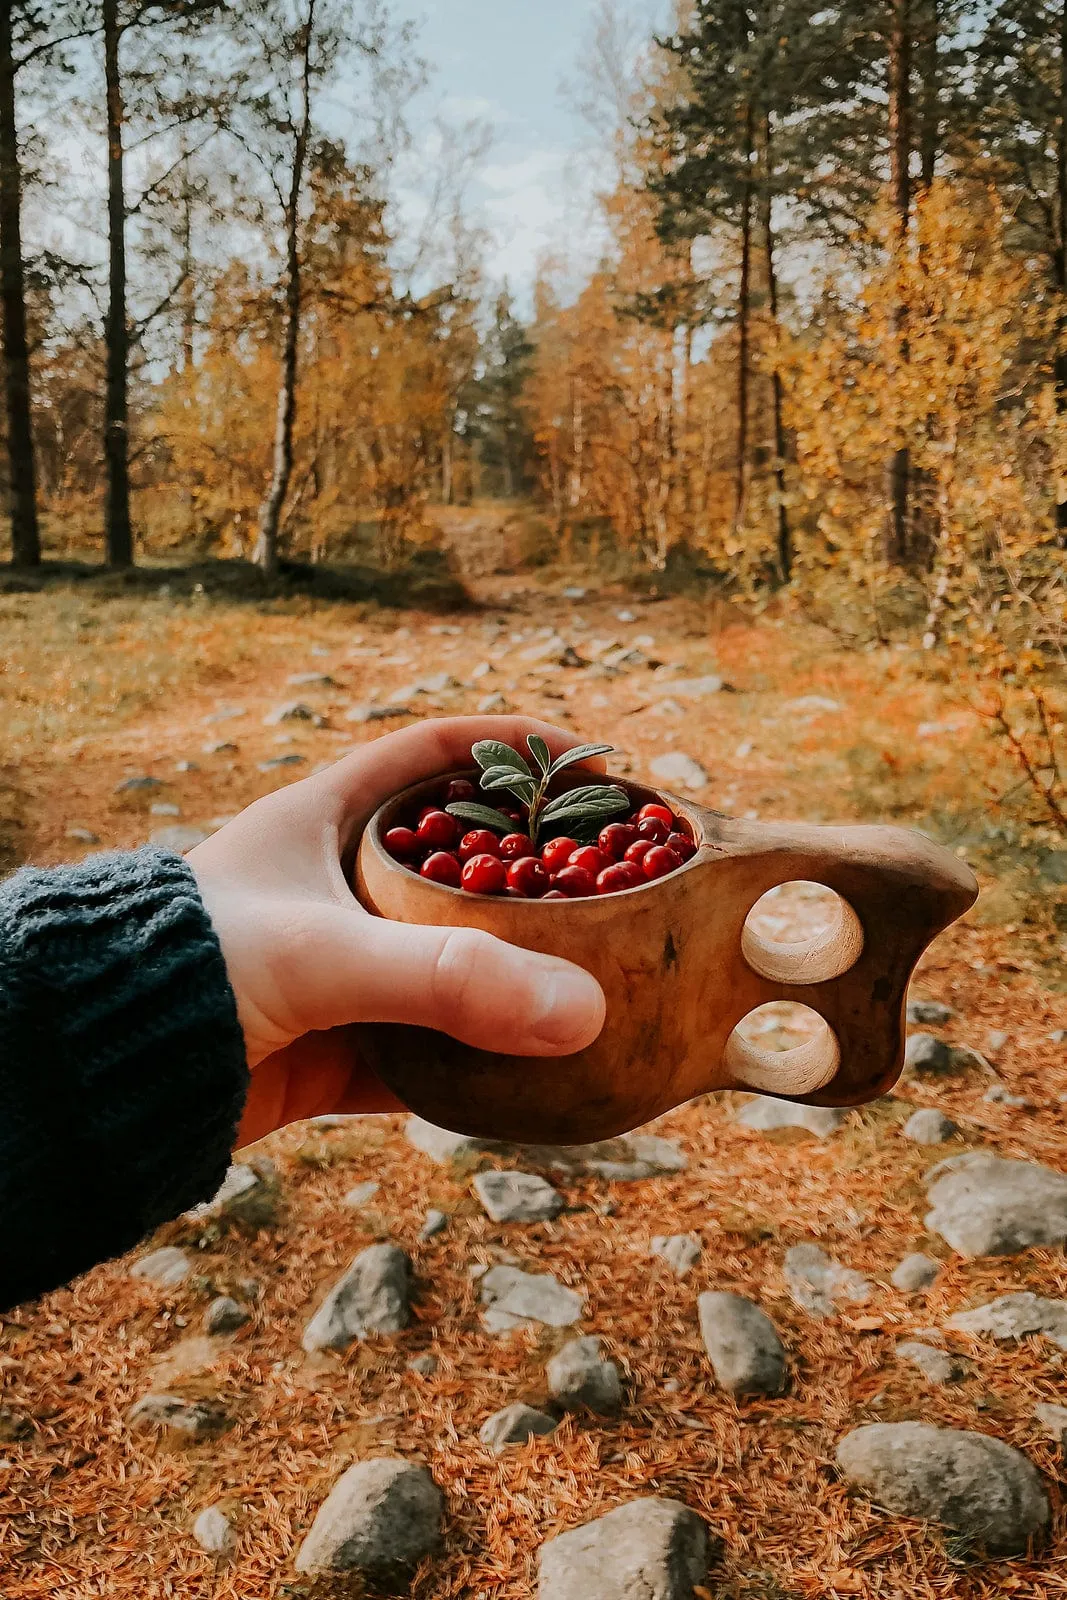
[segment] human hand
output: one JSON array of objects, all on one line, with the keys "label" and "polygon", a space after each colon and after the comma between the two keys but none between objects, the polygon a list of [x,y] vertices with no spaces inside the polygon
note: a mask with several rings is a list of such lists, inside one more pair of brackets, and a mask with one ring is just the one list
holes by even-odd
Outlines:
[{"label": "human hand", "polygon": [[530,718],[478,718],[430,720],[373,742],[328,770],[255,803],[187,856],[223,950],[253,1073],[239,1139],[245,1145],[288,1123],[331,1112],[368,1112],[400,1109],[399,1102],[358,1058],[352,1023],[401,1022],[437,1029],[485,1050],[507,1037],[509,1054],[559,1056],[583,1049],[599,1035],[604,1021],[604,996],[594,977],[568,962],[513,947],[478,930],[409,926],[370,916],[356,900],[347,881],[360,835],[379,805],[419,780],[469,765],[471,744],[490,737],[517,746],[532,732],[544,737],[554,756],[581,742],[570,734]]}]

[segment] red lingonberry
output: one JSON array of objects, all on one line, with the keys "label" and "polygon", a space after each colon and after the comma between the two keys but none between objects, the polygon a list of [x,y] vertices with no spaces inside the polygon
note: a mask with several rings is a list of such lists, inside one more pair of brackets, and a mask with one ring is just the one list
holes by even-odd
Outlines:
[{"label": "red lingonberry", "polygon": [[638,823],[651,819],[658,820],[666,825],[668,834],[672,831],[675,820],[672,812],[666,806],[656,803],[651,803],[642,807],[638,814]]},{"label": "red lingonberry", "polygon": [[677,870],[682,864],[681,860],[673,851],[658,845],[648,851],[641,864],[646,879],[653,880],[663,877]]},{"label": "red lingonberry", "polygon": [[415,832],[408,827],[396,827],[388,831],[384,837],[384,845],[389,854],[398,861],[408,861],[420,854],[422,848]]},{"label": "red lingonberry", "polygon": [[444,805],[475,802],[479,797],[478,789],[473,783],[465,779],[457,779],[451,781],[448,786],[445,797]]},{"label": "red lingonberry", "polygon": [[436,852],[428,857],[421,868],[420,874],[423,878],[448,887],[457,888],[461,887],[461,868],[455,857],[447,852]]},{"label": "red lingonberry", "polygon": [[501,808],[501,814],[506,817],[517,827],[524,827],[526,820],[526,815],[523,811],[511,808]]},{"label": "red lingonberry", "polygon": [[462,870],[462,888],[470,893],[482,895],[498,895],[503,893],[507,886],[507,870],[497,855],[481,854],[470,858]]},{"label": "red lingonberry", "polygon": [[638,836],[656,845],[662,845],[670,835],[670,826],[658,817],[649,817],[640,821],[637,826]]},{"label": "red lingonberry", "polygon": [[581,867],[568,865],[551,878],[553,888],[561,890],[569,898],[579,898],[592,896],[596,891],[596,880],[589,871]]},{"label": "red lingonberry", "polygon": [[499,843],[499,854],[504,862],[513,862],[525,858],[534,857],[536,853],[531,840],[527,835],[519,833],[513,833],[505,836]]},{"label": "red lingonberry", "polygon": [[555,889],[550,889],[542,898],[546,901],[550,900],[559,901],[564,901],[569,898],[565,893]]},{"label": "red lingonberry", "polygon": [[449,850],[455,846],[459,831],[455,820],[445,812],[438,810],[431,810],[421,817],[417,831],[418,840],[423,847],[433,850]]},{"label": "red lingonberry", "polygon": [[468,833],[462,838],[458,850],[459,861],[464,864],[477,855],[500,855],[500,843],[496,835],[486,829],[477,829]]},{"label": "red lingonberry", "polygon": [[696,846],[688,836],[679,832],[673,832],[666,841],[666,848],[670,849],[680,858],[683,863],[689,860],[696,852]]},{"label": "red lingonberry", "polygon": [[617,862],[622,860],[626,851],[638,838],[637,827],[630,823],[612,823],[605,827],[599,835],[598,846],[608,857]]},{"label": "red lingonberry", "polygon": [[564,837],[552,840],[542,848],[541,856],[544,866],[551,876],[563,869],[567,864],[571,855],[578,848],[576,840]]},{"label": "red lingonberry", "polygon": [[624,862],[640,865],[647,853],[654,847],[652,841],[645,839],[639,839],[625,851]]},{"label": "red lingonberry", "polygon": [[568,861],[569,866],[582,868],[590,873],[595,879],[608,867],[612,864],[612,858],[594,846],[582,846],[574,851]]},{"label": "red lingonberry", "polygon": [[525,898],[540,899],[546,894],[550,887],[550,879],[542,863],[532,856],[524,856],[511,862],[507,869],[508,892],[517,893]]},{"label": "red lingonberry", "polygon": [[644,884],[646,880],[640,866],[636,863],[624,861],[613,864],[599,874],[596,886],[598,895],[612,894],[635,888]]}]

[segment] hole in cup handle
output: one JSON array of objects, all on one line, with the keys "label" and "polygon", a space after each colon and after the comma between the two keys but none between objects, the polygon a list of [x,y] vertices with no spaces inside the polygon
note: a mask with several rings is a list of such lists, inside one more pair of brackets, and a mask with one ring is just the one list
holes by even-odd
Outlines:
[{"label": "hole in cup handle", "polygon": [[736,1088],[787,1098],[798,1098],[811,1095],[828,1086],[837,1075],[841,1064],[840,1044],[835,1033],[820,1013],[812,1013],[819,1021],[814,1037],[791,1049],[778,1052],[763,1048],[751,1042],[740,1031],[745,1019],[734,1030],[726,1044],[723,1060]]},{"label": "hole in cup handle", "polygon": [[[864,931],[859,918],[852,906],[835,891],[815,880],[789,879],[764,893],[749,910],[742,932],[742,952],[748,966],[760,976],[775,982],[791,985],[808,985],[827,982],[842,976],[854,967],[864,949]],[[833,897],[833,912],[828,926],[810,937],[789,941],[768,940],[755,925],[762,909],[769,898],[793,887],[820,888]]]}]

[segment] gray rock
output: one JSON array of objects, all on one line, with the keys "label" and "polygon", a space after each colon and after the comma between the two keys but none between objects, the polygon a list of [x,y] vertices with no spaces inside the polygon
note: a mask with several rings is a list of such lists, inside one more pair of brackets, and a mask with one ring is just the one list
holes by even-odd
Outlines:
[{"label": "gray rock", "polygon": [[150,843],[160,848],[180,855],[184,855],[206,841],[209,835],[201,829],[188,825],[176,825],[153,830],[150,836]]},{"label": "gray rock", "polygon": [[210,1303],[205,1314],[204,1321],[205,1331],[213,1336],[236,1331],[248,1323],[250,1319],[248,1311],[238,1302],[229,1296],[219,1296]]},{"label": "gray rock", "polygon": [[427,1378],[431,1377],[438,1371],[438,1362],[436,1357],[429,1353],[426,1353],[410,1360],[407,1364],[408,1369],[420,1376]]},{"label": "gray rock", "polygon": [[705,1583],[712,1554],[707,1529],[701,1517],[680,1502],[663,1498],[643,1498],[624,1505],[598,1519],[546,1541],[540,1551],[538,1600],[693,1600],[695,1586]]},{"label": "gray rock", "polygon": [[82,827],[74,826],[66,828],[65,837],[73,842],[91,846],[100,843],[100,837],[90,830]]},{"label": "gray rock", "polygon": [[921,1145],[934,1145],[947,1142],[958,1135],[960,1131],[957,1125],[936,1108],[924,1108],[915,1111],[901,1129],[904,1138]]},{"label": "gray rock", "polygon": [[701,764],[685,753],[678,751],[673,751],[653,759],[650,763],[649,769],[653,777],[664,783],[677,786],[683,789],[696,791],[705,788],[710,781],[709,775]]},{"label": "gray rock", "polygon": [[276,706],[264,717],[263,722],[265,726],[276,726],[289,721],[312,721],[316,715],[313,708],[300,701],[289,701]]},{"label": "gray rock", "polygon": [[153,792],[163,788],[162,781],[150,775],[141,775],[128,778],[117,785],[114,791],[117,795]]},{"label": "gray rock", "polygon": [[684,1278],[699,1261],[702,1251],[700,1240],[691,1234],[653,1237],[651,1241],[651,1254],[664,1259],[678,1278]]},{"label": "gray rock", "polygon": [[409,705],[397,703],[384,705],[372,704],[362,704],[351,707],[345,714],[345,720],[353,723],[366,724],[415,716],[416,714]]},{"label": "gray rock", "polygon": [[964,1363],[946,1351],[919,1341],[903,1341],[896,1346],[896,1354],[899,1359],[906,1361],[918,1369],[929,1382],[939,1385],[957,1382],[965,1376],[967,1370]]},{"label": "gray rock", "polygon": [[1048,1437],[1059,1443],[1067,1453],[1067,1406],[1051,1403],[1040,1403],[1034,1407],[1034,1416],[1039,1425],[1044,1429]]},{"label": "gray rock", "polygon": [[140,1260],[131,1270],[130,1277],[149,1281],[164,1287],[177,1287],[187,1278],[191,1270],[190,1259],[183,1250],[173,1246],[160,1248]]},{"label": "gray rock", "polygon": [[721,677],[714,675],[708,675],[690,679],[676,679],[670,678],[648,685],[649,691],[655,694],[669,694],[674,697],[689,699],[701,698],[719,693],[723,690],[724,682]]},{"label": "gray rock", "polygon": [[175,763],[175,771],[180,774],[184,774],[192,772],[196,772],[200,770],[199,764],[191,760],[183,760]]},{"label": "gray rock", "polygon": [[953,1058],[951,1049],[944,1041],[929,1033],[917,1032],[908,1037],[905,1053],[905,1070],[921,1075],[944,1075],[953,1069]]},{"label": "gray rock", "polygon": [[698,1307],[702,1338],[717,1380],[721,1387],[734,1396],[781,1394],[786,1383],[786,1352],[771,1320],[757,1305],[741,1296],[727,1292],[709,1292],[699,1296]]},{"label": "gray rock", "polygon": [[156,802],[149,807],[149,814],[154,817],[167,818],[179,818],[181,814],[181,809],[179,805],[169,802]]},{"label": "gray rock", "polygon": [[322,1349],[343,1350],[353,1342],[374,1334],[394,1334],[407,1326],[410,1314],[410,1264],[406,1254],[394,1245],[376,1244],[365,1249],[356,1257],[348,1271],[331,1290],[307,1326],[302,1340],[303,1348],[309,1352]]},{"label": "gray rock", "polygon": [[459,1158],[480,1152],[484,1146],[482,1141],[439,1128],[415,1116],[409,1116],[405,1125],[405,1136],[411,1144],[438,1164],[447,1164]]},{"label": "gray rock", "polygon": [[1058,1246],[1067,1241],[1067,1176],[1039,1164],[999,1158],[985,1152],[966,1152],[938,1164],[927,1176],[931,1209],[925,1220],[927,1228],[940,1234],[952,1248],[965,1257],[1014,1254],[1036,1245]]},{"label": "gray rock", "polygon": [[844,1477],[894,1514],[924,1518],[950,1527],[994,1555],[1023,1553],[1030,1539],[1047,1528],[1051,1512],[1040,1477],[1025,1456],[1000,1440],[988,1436],[914,1422],[864,1425],[845,1436],[838,1445],[837,1462]]},{"label": "gray rock", "polygon": [[566,1287],[550,1274],[530,1274],[512,1266],[497,1265],[483,1275],[479,1288],[480,1299],[484,1308],[482,1320],[487,1331],[493,1333],[507,1332],[533,1322],[555,1327],[571,1326],[581,1317],[584,1305],[583,1296]]},{"label": "gray rock", "polygon": [[400,1569],[410,1568],[439,1547],[444,1500],[426,1467],[395,1459],[383,1458],[357,1463],[342,1475],[321,1507],[295,1561],[299,1572],[358,1571],[377,1577],[388,1577]]},{"label": "gray rock", "polygon": [[255,1157],[250,1162],[231,1165],[220,1188],[211,1200],[187,1213],[189,1219],[199,1221],[214,1218],[238,1223],[251,1228],[269,1227],[278,1220],[281,1202],[281,1191],[276,1168],[268,1157]]},{"label": "gray rock", "polygon": [[586,1408],[600,1415],[613,1415],[620,1409],[622,1402],[622,1386],[619,1371],[615,1363],[603,1357],[599,1338],[591,1336],[570,1340],[548,1361],[547,1374],[550,1393],[568,1410]]},{"label": "gray rock", "polygon": [[985,1036],[985,1048],[988,1053],[995,1056],[1003,1050],[1009,1039],[1010,1035],[1005,1030],[990,1029]]},{"label": "gray rock", "polygon": [[236,744],[229,741],[206,742],[202,747],[202,753],[208,755],[235,755],[239,753],[239,748]]},{"label": "gray rock", "polygon": [[968,1311],[957,1313],[948,1319],[947,1326],[957,1331],[1004,1341],[1015,1341],[1031,1335],[1044,1335],[1060,1348],[1067,1351],[1067,1300],[1046,1299],[1027,1290],[1001,1296],[983,1306]]},{"label": "gray rock", "polygon": [[218,1506],[204,1508],[195,1520],[192,1529],[193,1535],[200,1547],[209,1554],[224,1556],[230,1553],[236,1542],[230,1520]]},{"label": "gray rock", "polygon": [[523,1403],[515,1403],[499,1411],[487,1419],[478,1433],[482,1442],[498,1453],[509,1446],[523,1444],[533,1437],[549,1435],[557,1425],[555,1419]]},{"label": "gray rock", "polygon": [[753,1131],[770,1132],[786,1128],[801,1128],[822,1139],[829,1137],[843,1125],[849,1114],[847,1109],[807,1106],[770,1097],[761,1096],[747,1102],[735,1115],[734,1122]]},{"label": "gray rock", "polygon": [[786,1284],[793,1302],[814,1316],[825,1318],[834,1315],[840,1303],[865,1304],[871,1296],[873,1286],[857,1272],[843,1266],[814,1244],[800,1244],[787,1251],[784,1266]]},{"label": "gray rock", "polygon": [[892,1273],[890,1281],[895,1288],[904,1292],[913,1293],[930,1287],[936,1281],[941,1269],[938,1261],[922,1253],[913,1253],[904,1258]]},{"label": "gray rock", "polygon": [[260,772],[267,773],[280,769],[289,768],[306,764],[306,758],[302,755],[295,753],[291,753],[263,761],[257,764]]},{"label": "gray rock", "polygon": [[289,688],[335,688],[339,687],[336,681],[330,676],[321,672],[310,671],[290,675],[286,681]]},{"label": "gray rock", "polygon": [[624,1147],[618,1158],[592,1156],[583,1163],[587,1172],[610,1181],[636,1181],[651,1177],[679,1173],[687,1169],[688,1158],[676,1142],[656,1135],[632,1134],[619,1142]]},{"label": "gray rock", "polygon": [[355,1186],[346,1193],[342,1202],[345,1206],[351,1209],[360,1209],[368,1204],[380,1190],[380,1184],[373,1180],[369,1180]]},{"label": "gray rock", "polygon": [[1004,1084],[998,1083],[991,1086],[989,1090],[984,1094],[983,1099],[986,1103],[999,1104],[1018,1109],[1033,1109],[1033,1102],[1025,1096],[1011,1093]]},{"label": "gray rock", "polygon": [[563,1208],[563,1200],[558,1191],[540,1177],[520,1171],[493,1171],[478,1174],[474,1179],[473,1186],[486,1212],[495,1223],[549,1221],[557,1216]]},{"label": "gray rock", "polygon": [[913,1026],[943,1026],[953,1019],[956,1014],[952,1008],[942,1002],[926,999],[909,1000],[907,1007],[907,1022]]},{"label": "gray rock", "polygon": [[787,703],[782,709],[791,715],[809,716],[839,713],[843,709],[841,704],[827,697],[816,695],[808,695],[796,699]]},{"label": "gray rock", "polygon": [[477,709],[480,714],[507,714],[511,709],[510,703],[502,693],[496,692],[483,697],[478,703]]},{"label": "gray rock", "polygon": [[447,1214],[437,1209],[431,1208],[426,1214],[419,1235],[420,1241],[427,1242],[446,1230],[449,1224],[449,1219]]},{"label": "gray rock", "polygon": [[227,1420],[221,1408],[204,1401],[191,1401],[171,1393],[150,1393],[138,1400],[127,1413],[127,1419],[132,1427],[161,1427],[170,1432],[192,1439],[201,1439],[217,1433],[226,1426]]}]

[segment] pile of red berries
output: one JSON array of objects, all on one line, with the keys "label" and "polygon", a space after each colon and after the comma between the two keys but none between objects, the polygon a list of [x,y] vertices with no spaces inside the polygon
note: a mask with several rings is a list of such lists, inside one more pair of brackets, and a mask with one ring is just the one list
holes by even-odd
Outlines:
[{"label": "pile of red berries", "polygon": [[397,826],[385,833],[384,846],[393,858],[430,881],[481,895],[507,895],[518,898],[563,900],[611,894],[633,889],[673,873],[694,855],[696,847],[684,824],[663,804],[646,804],[626,821],[613,821],[601,830],[596,844],[581,845],[571,838],[558,836],[538,849],[524,830],[527,820],[519,809],[505,812],[517,830],[501,838],[487,828],[464,832],[462,824],[445,810],[446,805],[478,799],[478,790],[467,780],[453,780],[439,806],[425,806],[411,827]]}]

